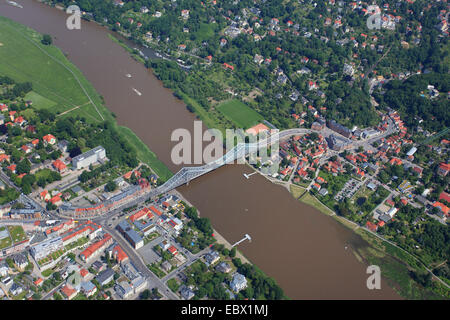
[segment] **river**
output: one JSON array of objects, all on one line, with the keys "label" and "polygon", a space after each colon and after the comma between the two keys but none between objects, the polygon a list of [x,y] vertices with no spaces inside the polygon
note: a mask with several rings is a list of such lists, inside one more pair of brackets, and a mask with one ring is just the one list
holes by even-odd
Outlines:
[{"label": "river", "polygon": [[[382,280],[382,290],[368,290],[366,286],[366,265],[358,261],[350,249],[368,245],[360,237],[331,218],[296,200],[282,187],[271,183],[260,175],[254,175],[248,180],[243,177],[243,173],[251,173],[250,168],[242,165],[228,165],[206,175],[178,189],[203,215],[210,218],[214,227],[231,243],[240,240],[246,232],[252,236],[252,242],[242,242],[239,248],[247,258],[275,280],[291,299],[399,299],[398,295]],[[54,37],[54,42],[82,72],[104,98],[107,107],[116,114],[118,123],[131,128],[168,167],[174,172],[181,168],[171,162],[170,155],[173,144],[170,140],[172,130],[184,127],[192,132],[195,116],[187,111],[184,103],[175,98],[149,70],[131,58],[127,52],[108,37],[110,31],[94,23],[82,21],[81,30],[68,30],[65,23],[67,16],[64,12],[32,0],[17,0],[24,8],[13,7],[0,0],[0,14],[30,27],[42,33],[48,33]],[[131,88],[136,88],[142,95],[137,95]],[[127,78],[128,72],[133,77]]]}]

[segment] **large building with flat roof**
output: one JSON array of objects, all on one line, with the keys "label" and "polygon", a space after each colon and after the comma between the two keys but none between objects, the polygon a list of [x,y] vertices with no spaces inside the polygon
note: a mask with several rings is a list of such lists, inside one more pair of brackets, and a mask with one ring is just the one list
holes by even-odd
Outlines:
[{"label": "large building with flat roof", "polygon": [[135,249],[137,249],[141,248],[144,244],[144,242],[141,236],[133,229],[131,227],[125,220],[118,224],[117,229],[134,248]]},{"label": "large building with flat roof", "polygon": [[77,169],[81,169],[87,167],[92,164],[99,161],[106,159],[106,153],[105,149],[101,146],[98,146],[84,153],[77,156],[72,159],[72,163],[73,167]]},{"label": "large building with flat roof", "polygon": [[63,246],[63,242],[61,237],[57,235],[57,237],[50,238],[44,241],[33,246],[30,251],[31,254],[36,261],[38,261],[44,258],[50,254],[62,248]]}]

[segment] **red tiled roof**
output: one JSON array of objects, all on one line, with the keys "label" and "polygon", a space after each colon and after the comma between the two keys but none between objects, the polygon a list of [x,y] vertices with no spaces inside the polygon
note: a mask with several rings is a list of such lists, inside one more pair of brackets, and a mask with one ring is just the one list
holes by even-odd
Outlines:
[{"label": "red tiled roof", "polygon": [[76,292],[76,290],[67,285],[65,285],[61,290],[61,291],[65,296],[69,298],[73,296]]},{"label": "red tiled roof", "polygon": [[449,213],[450,208],[443,204],[444,203],[439,202],[435,202],[433,205],[433,207],[439,208],[446,216],[450,214]]},{"label": "red tiled roof", "polygon": [[444,200],[449,203],[450,203],[450,196],[447,192],[443,191],[439,196],[439,200]]},{"label": "red tiled roof", "polygon": [[129,219],[133,222],[134,222],[144,216],[148,214],[151,211],[147,208],[145,208],[143,209],[132,215],[131,215]]},{"label": "red tiled roof", "polygon": [[67,166],[66,165],[66,164],[59,159],[58,159],[54,161],[52,165],[53,165],[54,168],[61,172],[61,171],[65,170]]},{"label": "red tiled roof", "polygon": [[80,256],[84,256],[85,259],[87,259],[95,253],[100,249],[112,238],[110,234],[105,234],[105,236],[101,240],[94,243],[87,248],[82,252],[81,251]]},{"label": "red tiled roof", "polygon": [[84,268],[80,270],[80,274],[82,278],[83,276],[83,278],[87,276],[89,273],[86,269],[85,270]]},{"label": "red tiled roof", "polygon": [[43,139],[44,141],[49,142],[53,139],[57,139],[51,134],[48,134],[44,136]]},{"label": "red tiled roof", "polygon": [[127,255],[119,245],[116,245],[113,249],[113,256],[115,256],[118,262],[121,262],[127,259],[128,257]]},{"label": "red tiled roof", "polygon": [[173,245],[169,247],[168,250],[168,251],[174,255],[176,255],[178,253],[176,247],[174,247]]},{"label": "red tiled roof", "polygon": [[366,227],[370,230],[375,232],[376,230],[377,232],[377,227],[378,229],[377,225],[376,225],[373,223],[369,221],[366,223]]},{"label": "red tiled roof", "polygon": [[152,205],[149,209],[155,214],[158,216],[161,216],[162,215],[161,211],[160,211],[156,208],[153,206]]}]

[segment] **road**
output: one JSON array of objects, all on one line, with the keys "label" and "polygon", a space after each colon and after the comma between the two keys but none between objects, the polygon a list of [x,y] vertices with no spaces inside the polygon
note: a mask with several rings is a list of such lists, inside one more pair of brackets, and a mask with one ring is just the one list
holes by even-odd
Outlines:
[{"label": "road", "polygon": [[125,252],[128,256],[130,260],[140,273],[145,277],[163,294],[170,299],[175,300],[179,300],[179,297],[172,292],[165,284],[165,283],[150,271],[143,260],[139,255],[121,235],[116,230],[104,225],[103,227],[104,231],[108,232],[113,238],[121,247]]}]

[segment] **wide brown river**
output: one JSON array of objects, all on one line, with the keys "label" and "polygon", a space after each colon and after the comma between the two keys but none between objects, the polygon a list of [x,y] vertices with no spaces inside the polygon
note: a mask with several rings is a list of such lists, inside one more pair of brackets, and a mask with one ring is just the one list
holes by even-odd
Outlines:
[{"label": "wide brown river", "polygon": [[[368,290],[366,286],[366,266],[357,260],[350,249],[367,245],[360,237],[331,218],[295,200],[285,188],[272,184],[260,175],[253,175],[248,181],[242,174],[252,172],[247,166],[229,165],[212,172],[179,189],[182,194],[199,209],[202,215],[210,218],[214,227],[231,243],[240,240],[247,232],[252,238],[252,242],[245,241],[238,247],[249,260],[278,282],[288,296],[293,299],[399,299],[398,295],[383,280],[381,290]],[[65,23],[67,16],[64,12],[32,0],[16,0],[25,7],[21,9],[6,4],[5,0],[0,0],[0,15],[10,18],[43,33],[48,33],[54,37],[54,42],[83,73],[105,99],[106,106],[116,114],[119,124],[131,128],[174,173],[179,169],[170,159],[171,150],[174,145],[170,140],[171,132],[177,128],[193,129],[194,115],[188,112],[183,102],[176,99],[149,70],[131,58],[125,50],[109,39],[107,30],[96,24],[83,21],[80,30],[68,30]],[[131,88],[139,90],[143,95],[138,96]],[[133,78],[124,77],[128,72]]]}]

